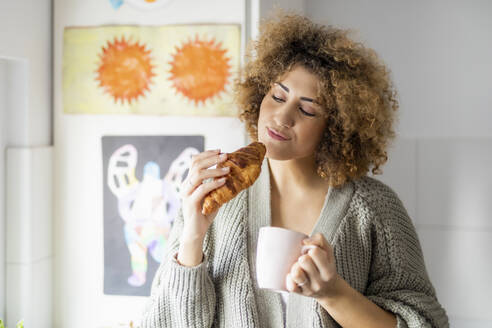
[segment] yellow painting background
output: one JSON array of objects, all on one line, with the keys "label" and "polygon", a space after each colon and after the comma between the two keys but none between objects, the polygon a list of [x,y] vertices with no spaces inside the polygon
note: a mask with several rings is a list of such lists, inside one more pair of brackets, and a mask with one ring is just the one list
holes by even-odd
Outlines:
[{"label": "yellow painting background", "polygon": [[[137,26],[112,26],[79,28],[69,27],[64,30],[63,63],[63,105],[65,113],[76,114],[136,114],[194,116],[237,116],[237,110],[232,100],[231,89],[233,79],[237,76],[239,66],[240,44],[240,25],[216,25]],[[197,104],[184,96],[175,89],[170,78],[171,61],[177,49],[190,40],[194,40],[197,35],[200,40],[215,40],[216,44],[221,43],[220,47],[227,50],[225,56],[229,58],[230,74],[225,90],[215,96]],[[113,96],[103,90],[99,85],[97,70],[101,62],[99,55],[103,53],[103,47],[107,47],[107,41],[114,42],[115,37],[120,41],[123,35],[128,42],[144,45],[145,49],[151,51],[150,56],[155,76],[151,78],[150,89],[130,103],[118,101],[116,104]]]}]

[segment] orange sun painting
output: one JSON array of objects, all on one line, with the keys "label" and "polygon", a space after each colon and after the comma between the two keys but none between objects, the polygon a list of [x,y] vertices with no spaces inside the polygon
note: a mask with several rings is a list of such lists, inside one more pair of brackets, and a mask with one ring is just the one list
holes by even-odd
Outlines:
[{"label": "orange sun painting", "polygon": [[100,62],[97,72],[96,80],[99,81],[99,87],[103,88],[105,92],[113,97],[116,104],[120,100],[122,104],[126,101],[131,104],[133,100],[137,100],[138,97],[143,96],[145,90],[149,91],[149,86],[152,82],[151,80],[155,75],[153,71],[154,66],[152,65],[150,56],[151,52],[137,42],[131,42],[122,37],[120,41],[115,37],[113,42],[107,41],[107,46],[102,48],[102,53],[99,54]]},{"label": "orange sun painting", "polygon": [[185,43],[180,47],[175,47],[176,52],[171,61],[171,77],[168,79],[172,82],[175,89],[197,105],[198,103],[202,103],[224,91],[230,75],[230,67],[229,62],[230,58],[226,57],[227,50],[223,49],[221,43],[216,43],[215,40],[206,41],[200,40],[196,35],[195,40],[191,40]]}]

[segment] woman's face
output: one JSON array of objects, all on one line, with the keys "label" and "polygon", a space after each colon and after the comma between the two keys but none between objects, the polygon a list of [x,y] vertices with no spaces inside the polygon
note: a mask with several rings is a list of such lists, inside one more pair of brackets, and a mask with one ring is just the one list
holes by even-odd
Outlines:
[{"label": "woman's face", "polygon": [[280,160],[286,160],[313,156],[318,145],[321,140],[326,123],[322,113],[322,109],[315,101],[318,90],[318,77],[310,72],[302,66],[298,66],[285,74],[274,84],[261,102],[258,124],[258,140],[265,144],[267,151],[266,156],[271,159]]}]

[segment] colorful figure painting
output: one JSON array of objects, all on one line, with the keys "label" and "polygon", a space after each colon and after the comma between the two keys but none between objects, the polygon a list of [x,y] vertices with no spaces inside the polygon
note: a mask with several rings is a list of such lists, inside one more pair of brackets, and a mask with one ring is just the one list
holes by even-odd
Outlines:
[{"label": "colorful figure painting", "polygon": [[191,156],[203,151],[204,141],[203,136],[136,136],[132,137],[106,136],[102,139],[104,178],[104,293],[114,295],[133,295],[146,296],[150,294],[151,281],[162,258],[170,230],[181,206],[179,194],[181,184],[188,173]]},{"label": "colorful figure painting", "polygon": [[232,100],[231,87],[239,67],[240,33],[238,25],[221,25],[189,25],[153,27],[121,26],[114,26],[86,28],[66,28],[64,35],[63,74],[63,104],[65,113],[76,114],[136,114],[198,116],[236,116],[237,112]]}]

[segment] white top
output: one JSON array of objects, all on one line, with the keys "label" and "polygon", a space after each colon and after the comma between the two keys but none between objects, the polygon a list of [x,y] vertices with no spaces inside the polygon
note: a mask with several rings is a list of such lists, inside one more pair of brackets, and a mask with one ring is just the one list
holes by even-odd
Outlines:
[{"label": "white top", "polygon": [[282,309],[283,309],[284,325],[286,328],[286,305],[288,301],[289,296],[289,292],[281,291],[280,293],[281,297]]}]

